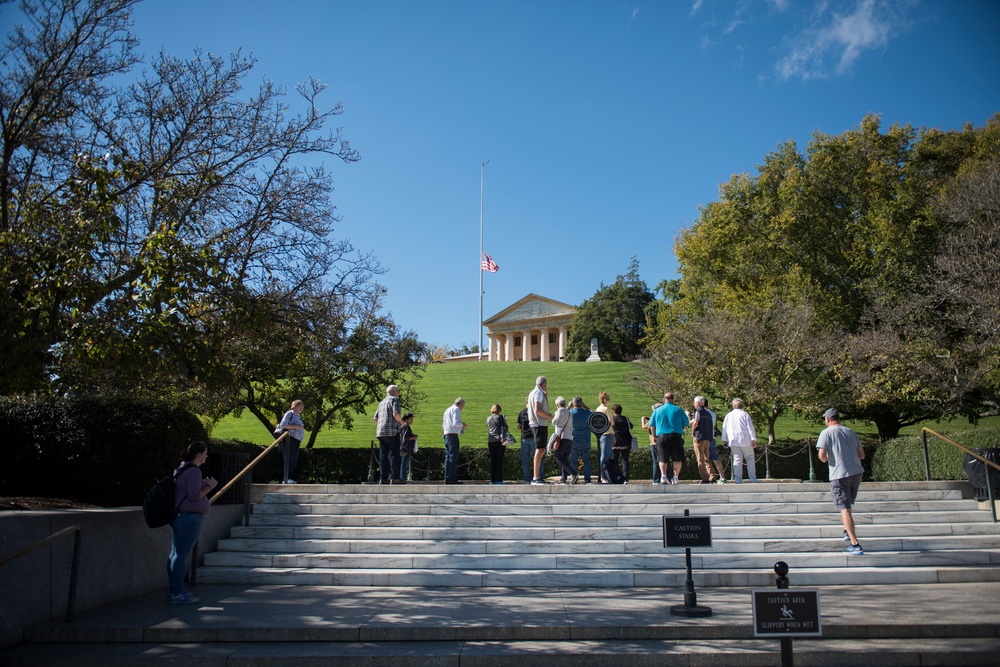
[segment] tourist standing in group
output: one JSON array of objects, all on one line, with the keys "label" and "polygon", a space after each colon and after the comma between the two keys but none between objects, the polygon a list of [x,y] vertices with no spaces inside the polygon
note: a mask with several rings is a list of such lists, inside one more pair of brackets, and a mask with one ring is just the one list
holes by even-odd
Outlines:
[{"label": "tourist standing in group", "polygon": [[[641,428],[648,434],[649,444],[652,466],[652,482],[654,485],[660,483],[661,478],[657,452],[655,432],[650,427],[649,418],[645,416],[641,416]],[[659,402],[651,405],[651,411],[654,412],[664,404]]]},{"label": "tourist standing in group", "polygon": [[400,479],[400,441],[399,434],[403,423],[398,385],[391,384],[386,387],[386,396],[379,404],[373,417],[376,424],[376,435],[379,445],[380,484],[389,484]]},{"label": "tourist standing in group", "polygon": [[599,435],[599,449],[598,468],[601,483],[608,483],[604,473],[604,465],[605,461],[615,457],[613,446],[614,437],[613,430],[613,412],[609,409],[610,395],[605,391],[599,392],[599,405],[594,411],[602,413],[608,418],[608,427],[605,432]]},{"label": "tourist standing in group", "polygon": [[402,416],[403,424],[400,431],[400,473],[399,482],[407,485],[409,477],[409,473],[412,461],[412,456],[417,450],[417,435],[412,430],[412,425],[414,417],[411,412],[407,412]]},{"label": "tourist standing in group", "polygon": [[535,450],[533,465],[533,476],[530,484],[540,485],[545,483],[542,473],[542,465],[548,441],[548,425],[553,416],[549,412],[547,393],[547,379],[543,376],[537,376],[536,381],[536,386],[529,394],[527,398],[528,419],[533,435]]},{"label": "tourist standing in group", "polygon": [[450,407],[445,410],[442,424],[444,436],[445,457],[444,462],[444,484],[462,484],[458,479],[458,467],[460,442],[459,437],[468,425],[461,420],[461,412],[467,403],[459,396]]},{"label": "tourist standing in group", "polygon": [[633,426],[629,419],[622,415],[622,407],[616,403],[612,408],[613,414],[612,420],[613,434],[613,458],[618,465],[625,479],[625,484],[629,483],[630,468],[629,463],[629,457],[631,450],[632,436],[631,431]]},{"label": "tourist standing in group", "polygon": [[718,473],[716,483],[721,484],[725,483],[725,472],[724,465],[720,459],[718,451],[716,436],[716,431],[718,430],[716,413],[709,408],[707,398],[705,401],[705,408],[711,416],[713,432],[710,444],[709,457],[710,463],[714,466]]},{"label": "tourist standing in group", "polygon": [[755,467],[755,449],[757,445],[755,430],[750,415],[744,411],[744,401],[736,397],[732,402],[733,410],[724,417],[722,429],[722,441],[730,447],[732,454],[732,465],[734,481],[739,484],[743,482],[743,466],[745,461],[750,482],[758,484]]},{"label": "tourist standing in group", "polygon": [[281,432],[287,431],[289,436],[280,443],[283,456],[283,462],[285,467],[282,484],[293,484],[297,482],[292,477],[295,473],[302,441],[304,437],[304,423],[301,417],[305,405],[302,400],[294,400],[291,404],[289,409],[283,416],[274,433],[280,436]]},{"label": "tourist standing in group", "polygon": [[494,404],[491,409],[491,414],[487,419],[488,441],[488,452],[489,450],[491,484],[503,484],[503,460],[506,447],[504,440],[504,433],[509,429],[500,404]]},{"label": "tourist standing in group", "polygon": [[589,426],[589,418],[593,414],[585,405],[581,396],[575,396],[572,401],[573,406],[570,410],[572,422],[572,438],[573,442],[569,456],[569,462],[578,477],[580,468],[579,463],[581,458],[583,462],[583,483],[590,483],[592,479],[591,452],[591,432]]},{"label": "tourist standing in group", "polygon": [[[526,400],[525,406],[518,414],[516,422],[521,434],[521,459],[523,480],[525,484],[529,484],[533,478],[533,468],[535,452],[534,434],[530,423],[528,409]],[[541,476],[544,478],[544,471]]]},{"label": "tourist standing in group", "polygon": [[844,532],[844,540],[851,543],[843,552],[852,555],[863,555],[864,552],[857,538],[852,512],[852,507],[856,500],[864,470],[861,462],[865,457],[865,452],[858,436],[853,430],[841,424],[839,411],[831,407],[823,414],[826,426],[819,436],[816,444],[820,461],[829,462],[829,473],[831,496],[836,509],[840,511]]},{"label": "tourist standing in group", "polygon": [[710,462],[710,447],[714,432],[714,425],[710,414],[706,407],[707,403],[706,399],[700,395],[695,397],[694,404],[695,411],[691,423],[692,433],[699,475],[701,479],[701,484],[708,484],[716,482],[715,471]]},{"label": "tourist standing in group", "polygon": [[188,556],[198,540],[204,515],[208,513],[210,506],[207,496],[219,483],[212,477],[204,478],[200,469],[207,459],[207,446],[201,442],[192,442],[181,451],[182,462],[174,471],[174,504],[179,513],[171,525],[172,531],[171,551],[168,560],[169,603],[177,605],[197,604],[201,600],[185,591],[184,580]]},{"label": "tourist standing in group", "polygon": [[574,485],[578,480],[578,473],[569,463],[569,458],[573,443],[572,438],[572,416],[566,408],[566,399],[560,395],[555,402],[557,408],[552,420],[554,432],[552,438],[552,448],[557,463],[563,471],[559,483],[563,484],[567,482]]},{"label": "tourist standing in group", "polygon": [[[677,484],[684,460],[683,433],[690,423],[684,410],[674,404],[674,395],[670,392],[666,392],[664,396],[664,404],[652,413],[649,422],[650,428],[656,435],[657,458],[660,469],[660,484]],[[669,468],[671,462],[673,466],[672,474]]]}]

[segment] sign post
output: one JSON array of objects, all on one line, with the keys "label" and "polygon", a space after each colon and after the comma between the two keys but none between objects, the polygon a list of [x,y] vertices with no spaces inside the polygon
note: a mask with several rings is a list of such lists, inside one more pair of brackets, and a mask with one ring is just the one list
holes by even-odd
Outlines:
[{"label": "sign post", "polygon": [[670,611],[674,615],[688,617],[705,617],[712,615],[712,608],[698,605],[693,581],[692,570],[691,547],[711,547],[711,524],[710,517],[704,516],[690,517],[690,510],[684,509],[684,517],[663,517],[664,547],[685,547],[686,571],[687,575],[684,598],[684,605],[673,606]]},{"label": "sign post", "polygon": [[789,589],[787,575],[788,565],[781,560],[773,567],[778,577],[776,581],[777,589],[752,589],[754,637],[779,637],[781,642],[782,667],[793,667],[792,637],[822,637],[819,598],[819,591],[815,589]]}]

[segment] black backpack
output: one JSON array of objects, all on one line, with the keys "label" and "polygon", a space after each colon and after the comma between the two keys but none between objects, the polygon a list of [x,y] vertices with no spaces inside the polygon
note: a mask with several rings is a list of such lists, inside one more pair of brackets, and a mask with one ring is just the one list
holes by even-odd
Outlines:
[{"label": "black backpack", "polygon": [[149,528],[156,528],[173,523],[177,516],[180,503],[175,504],[175,490],[176,480],[186,471],[197,466],[192,465],[182,468],[176,476],[172,474],[159,479],[147,493],[143,502],[143,516]]}]

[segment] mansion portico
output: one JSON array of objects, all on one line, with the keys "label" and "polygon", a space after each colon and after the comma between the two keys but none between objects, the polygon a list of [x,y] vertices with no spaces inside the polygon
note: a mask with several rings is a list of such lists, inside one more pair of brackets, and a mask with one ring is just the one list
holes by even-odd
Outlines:
[{"label": "mansion portico", "polygon": [[569,333],[577,308],[573,306],[531,293],[483,322],[487,329],[489,361],[563,361]]}]

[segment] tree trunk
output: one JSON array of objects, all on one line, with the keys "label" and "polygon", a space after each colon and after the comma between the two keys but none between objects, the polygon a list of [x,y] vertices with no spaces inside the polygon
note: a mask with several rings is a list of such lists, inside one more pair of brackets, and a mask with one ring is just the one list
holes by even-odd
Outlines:
[{"label": "tree trunk", "polygon": [[873,419],[878,431],[880,443],[897,437],[902,426],[898,413],[887,411],[876,414]]}]

